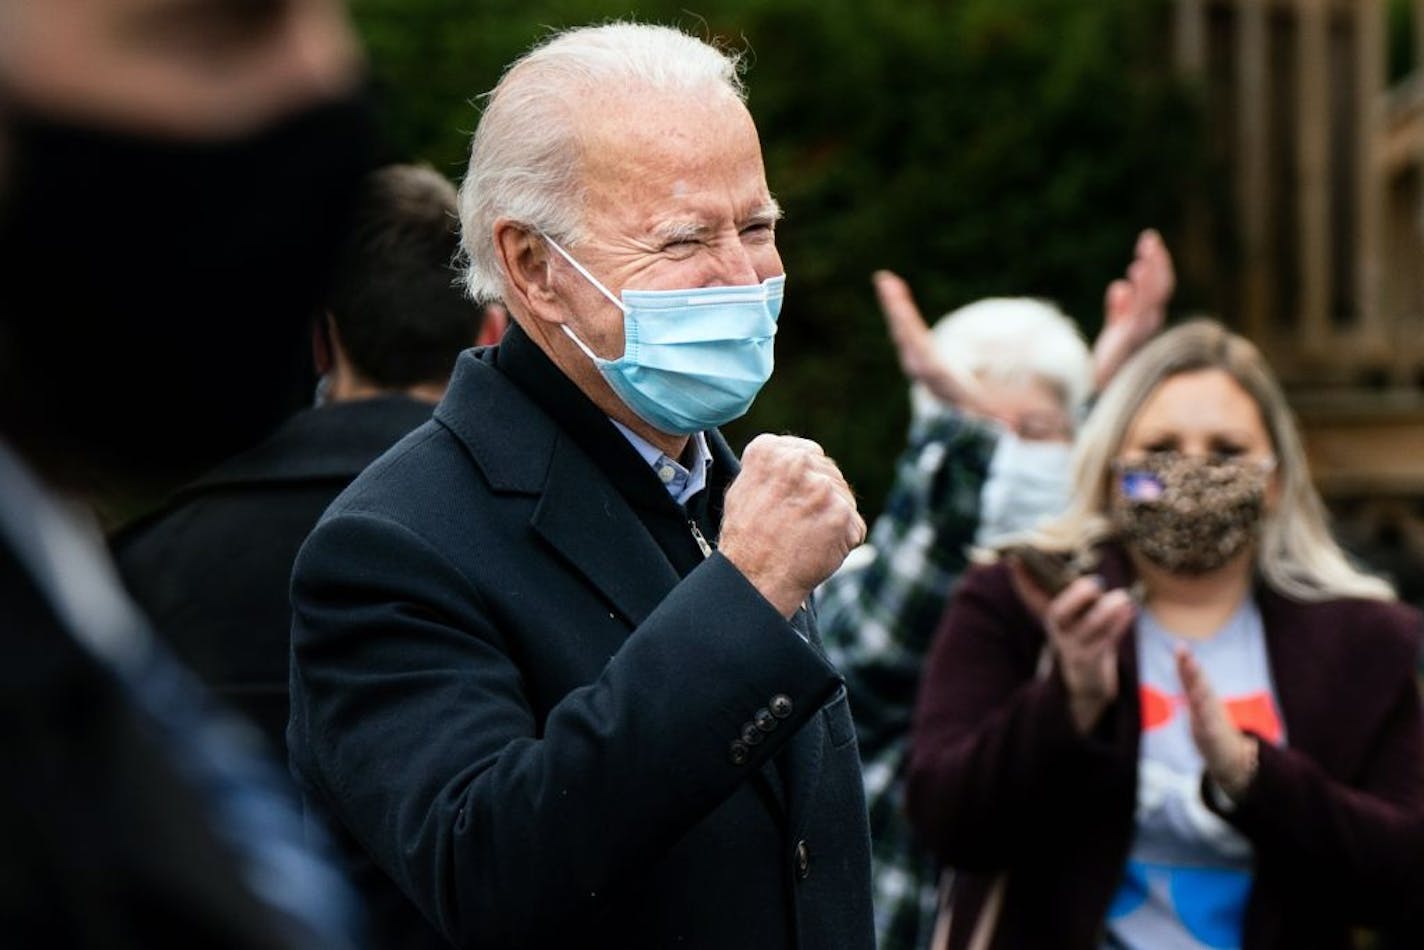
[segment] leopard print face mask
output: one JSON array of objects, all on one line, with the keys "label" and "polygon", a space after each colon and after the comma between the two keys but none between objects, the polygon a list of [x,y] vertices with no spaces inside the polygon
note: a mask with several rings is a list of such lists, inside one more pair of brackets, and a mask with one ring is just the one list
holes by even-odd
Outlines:
[{"label": "leopard print face mask", "polygon": [[1275,461],[1265,463],[1232,459],[1211,459],[1164,451],[1133,462],[1116,462],[1114,488],[1109,514],[1119,539],[1156,566],[1174,573],[1199,575],[1221,568],[1257,538],[1263,517],[1267,480]]}]

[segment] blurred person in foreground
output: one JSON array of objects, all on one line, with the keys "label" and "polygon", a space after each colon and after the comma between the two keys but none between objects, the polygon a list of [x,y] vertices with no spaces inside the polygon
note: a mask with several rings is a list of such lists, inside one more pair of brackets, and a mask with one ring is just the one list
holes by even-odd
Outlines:
[{"label": "blurred person in foreground", "polygon": [[43,0],[0,0],[0,604],[0,773],[0,921],[7,946],[341,948],[352,944],[352,905],[339,878],[308,850],[279,768],[254,752],[252,728],[213,707],[200,686],[157,645],[143,616],[124,595],[84,497],[98,488],[147,484],[200,470],[277,422],[311,311],[317,303],[370,147],[370,126],[359,90],[360,58],[342,6],[328,0]]},{"label": "blurred person in foreground", "polygon": [[854,733],[840,677],[823,655],[808,604],[812,591],[865,535],[842,474],[812,441],[759,435],[738,462],[715,427],[743,414],[769,376],[784,276],[774,237],[777,215],[733,55],[674,29],[620,22],[557,33],[509,67],[482,112],[462,193],[462,230],[474,297],[503,300],[515,321],[498,347],[463,355],[435,417],[364,472],[329,510],[300,553],[293,579],[292,763],[311,811],[335,824],[382,937],[403,945],[832,948],[871,947],[868,838]]},{"label": "blurred person in foreground", "polygon": [[327,506],[365,467],[408,432],[430,418],[461,350],[497,341],[505,326],[503,309],[493,304],[481,311],[462,290],[453,265],[459,243],[455,188],[428,166],[394,165],[373,172],[364,184],[350,235],[340,253],[327,306],[313,332],[312,349],[321,378],[319,403],[286,420],[273,434],[180,489],[159,511],[120,532],[112,544],[124,583],[183,660],[238,711],[248,714],[285,758],[290,625],[290,575],[297,551]]},{"label": "blurred person in foreground", "polygon": [[1175,282],[1171,258],[1161,237],[1150,229],[1139,235],[1126,275],[1107,285],[1104,326],[1090,354],[1075,325],[1050,303],[1026,298],[989,298],[966,305],[927,327],[903,280],[884,271],[875,276],[876,290],[911,387],[912,426],[884,512],[872,527],[868,539],[818,591],[818,619],[829,655],[846,679],[862,756],[872,839],[872,881],[879,950],[907,950],[928,947],[938,907],[940,874],[936,858],[917,842],[904,811],[904,781],[914,700],[934,631],[973,548],[1029,529],[1042,519],[1063,512],[1071,496],[1070,443],[1089,401],[1131,353],[1161,327]]},{"label": "blurred person in foreground", "polygon": [[1413,670],[1421,633],[1418,613],[1397,603],[1387,583],[1352,568],[1331,538],[1285,398],[1256,349],[1213,322],[1197,321],[1175,328],[1144,348],[1111,383],[1079,435],[1072,505],[1031,536],[1040,551],[1064,553],[1089,572],[1051,598],[1013,558],[969,571],[954,597],[932,651],[916,708],[907,791],[909,814],[925,842],[955,875],[948,946],[1044,947],[1348,947],[1354,923],[1380,924],[1417,911],[1424,857],[1424,731]]}]

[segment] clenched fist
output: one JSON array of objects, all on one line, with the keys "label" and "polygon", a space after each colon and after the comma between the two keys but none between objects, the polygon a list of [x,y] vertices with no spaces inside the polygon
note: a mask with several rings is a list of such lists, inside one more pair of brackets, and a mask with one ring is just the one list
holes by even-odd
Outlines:
[{"label": "clenched fist", "polygon": [[795,437],[760,434],[743,452],[742,470],[726,494],[719,549],[784,617],[790,618],[815,587],[838,568],[850,550],[865,540],[866,524],[858,513],[852,492],[836,465],[815,442]]}]

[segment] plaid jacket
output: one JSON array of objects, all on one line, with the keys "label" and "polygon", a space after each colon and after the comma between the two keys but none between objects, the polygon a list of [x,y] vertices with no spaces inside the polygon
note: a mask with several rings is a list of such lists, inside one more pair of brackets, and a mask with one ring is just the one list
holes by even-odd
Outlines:
[{"label": "plaid jacket", "polygon": [[846,680],[860,747],[872,842],[872,882],[879,950],[921,950],[929,945],[937,903],[937,861],[915,841],[903,807],[903,789],[912,714],[921,671],[953,585],[963,572],[979,520],[980,496],[997,439],[994,429],[951,412],[914,423],[907,447],[897,463],[896,477],[882,516],[876,520],[867,541],[818,592],[819,625],[828,654]]}]

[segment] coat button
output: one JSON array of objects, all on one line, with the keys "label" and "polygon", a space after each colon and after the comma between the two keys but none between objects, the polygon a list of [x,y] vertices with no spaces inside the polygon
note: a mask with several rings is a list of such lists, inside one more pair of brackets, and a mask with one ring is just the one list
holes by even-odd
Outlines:
[{"label": "coat button", "polygon": [[809,875],[810,870],[809,865],[810,860],[809,849],[805,840],[803,839],[797,843],[795,850],[795,857],[796,875],[799,880],[805,880]]},{"label": "coat button", "polygon": [[786,719],[791,715],[794,707],[791,699],[786,694],[777,694],[770,699],[769,709],[773,716],[778,719]]},{"label": "coat button", "polygon": [[767,709],[763,708],[758,710],[754,715],[754,723],[756,728],[765,733],[769,733],[777,727],[778,721]]},{"label": "coat button", "polygon": [[735,740],[730,744],[729,751],[729,758],[733,765],[738,766],[744,765],[748,759],[749,755],[749,750],[747,745],[739,740]]},{"label": "coat button", "polygon": [[741,741],[749,746],[754,746],[763,741],[763,734],[753,722],[748,722],[743,725],[741,733]]}]

